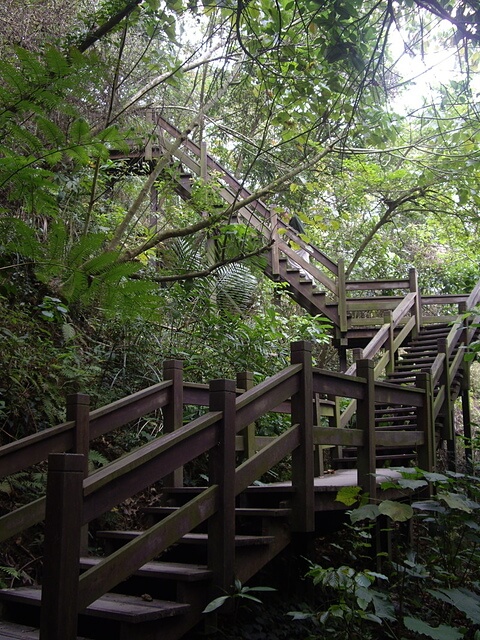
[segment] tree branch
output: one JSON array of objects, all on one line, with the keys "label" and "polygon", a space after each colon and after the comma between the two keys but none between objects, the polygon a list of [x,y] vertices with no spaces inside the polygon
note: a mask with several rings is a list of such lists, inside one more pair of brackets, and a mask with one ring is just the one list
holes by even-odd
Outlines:
[{"label": "tree branch", "polygon": [[138,5],[140,5],[143,0],[132,0],[124,6],[124,8],[115,14],[101,26],[95,30],[90,32],[77,47],[80,52],[84,52],[118,25],[122,20],[136,9]]},{"label": "tree branch", "polygon": [[[161,283],[166,282],[172,282],[204,277],[210,275],[221,267],[230,264],[243,261],[256,256],[260,255],[270,249],[271,243],[270,243],[250,252],[240,254],[232,258],[223,259],[202,270],[192,271],[181,274],[173,275],[158,276],[149,279]],[[132,277],[140,279],[142,276],[133,275]]]}]

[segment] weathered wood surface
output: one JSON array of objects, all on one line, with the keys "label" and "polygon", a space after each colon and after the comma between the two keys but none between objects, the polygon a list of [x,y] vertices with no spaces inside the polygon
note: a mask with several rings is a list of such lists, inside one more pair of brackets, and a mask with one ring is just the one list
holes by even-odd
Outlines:
[{"label": "weathered wood surface", "polygon": [[[189,605],[170,601],[156,600],[148,601],[138,597],[109,593],[100,598],[81,611],[80,614],[137,624],[143,622],[184,614],[190,609]],[[2,599],[7,602],[27,603],[33,606],[41,606],[41,589],[32,587],[22,587],[17,589],[2,590]]]}]

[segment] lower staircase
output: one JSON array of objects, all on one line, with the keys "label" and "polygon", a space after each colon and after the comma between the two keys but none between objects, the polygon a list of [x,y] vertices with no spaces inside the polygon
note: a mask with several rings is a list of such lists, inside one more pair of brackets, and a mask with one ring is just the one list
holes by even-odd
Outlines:
[{"label": "lower staircase", "polygon": [[[191,630],[203,619],[206,623],[208,619],[202,612],[213,597],[226,594],[212,592],[212,571],[208,568],[209,538],[206,525],[200,525],[152,561],[147,563],[112,591],[98,599],[81,612],[78,619],[78,637],[90,640],[174,640],[195,635]],[[240,582],[246,582],[290,543],[290,529],[288,525],[292,510],[284,506],[273,506],[285,497],[284,493],[263,494],[261,502],[268,506],[260,507],[258,493],[253,492],[252,498],[254,506],[237,507],[235,513],[236,528],[235,539],[235,575]],[[4,622],[0,623],[0,638],[37,638],[40,621],[41,589],[29,587],[0,591]],[[177,512],[206,488],[164,488],[156,504],[143,509],[139,518],[147,528]],[[100,555],[83,555],[80,559],[80,571],[87,571],[142,534],[145,529],[132,530],[97,530],[92,546]],[[240,497],[243,505],[250,503],[248,491]],[[9,635],[2,635],[2,624],[5,628]]]}]

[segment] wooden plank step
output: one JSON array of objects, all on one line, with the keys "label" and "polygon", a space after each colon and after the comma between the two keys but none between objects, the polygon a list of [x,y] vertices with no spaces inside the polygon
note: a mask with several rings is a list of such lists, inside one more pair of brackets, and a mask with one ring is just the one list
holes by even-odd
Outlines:
[{"label": "wooden plank step", "polygon": [[[251,546],[266,545],[271,543],[275,540],[274,536],[237,535],[235,537],[235,546],[239,547],[246,546]],[[96,535],[97,537],[127,541],[139,536],[144,532],[138,531],[97,531]],[[208,539],[208,534],[200,533],[190,533],[183,536],[177,543],[190,545],[201,544],[205,544]]]},{"label": "wooden plank step", "polygon": [[396,372],[400,372],[405,371],[422,369],[427,370],[431,369],[433,363],[433,359],[430,361],[423,361],[419,359],[411,363],[404,362],[400,362],[398,366],[395,369]]},{"label": "wooden plank step", "polygon": [[[39,640],[39,629],[21,624],[4,621],[0,621],[0,640]],[[88,639],[77,635],[77,640],[88,640]]]},{"label": "wooden plank step", "polygon": [[[411,460],[416,458],[416,454],[412,453],[394,453],[387,455],[376,455],[376,461],[393,460]],[[352,457],[338,458],[334,458],[332,462],[339,463],[352,463],[357,461],[357,456],[350,456]]]},{"label": "wooden plank step", "polygon": [[375,430],[382,431],[413,431],[417,430],[418,426],[415,424],[400,424],[398,425],[391,425],[377,426],[376,425]]},{"label": "wooden plank step", "polygon": [[414,354],[403,354],[399,361],[399,364],[406,363],[416,362],[418,361],[423,362],[428,361],[433,362],[437,354],[432,352],[432,353],[419,352]]},{"label": "wooden plank step", "polygon": [[412,406],[397,406],[393,407],[383,406],[378,406],[377,404],[376,411],[381,411],[392,415],[399,414],[412,413],[413,415],[416,411],[416,408]]},{"label": "wooden plank step", "polygon": [[438,346],[438,338],[426,338],[422,340],[416,340],[402,347],[407,353],[418,351],[434,351]]},{"label": "wooden plank step", "polygon": [[[79,613],[84,615],[136,624],[186,614],[190,609],[190,605],[170,601],[156,600],[148,601],[138,597],[114,593],[107,593]],[[19,587],[21,588],[0,590],[0,600],[28,605],[41,606],[41,589],[32,587]]]},{"label": "wooden plank step", "polygon": [[[175,580],[185,582],[193,582],[211,579],[212,573],[206,565],[153,561],[147,563],[135,572],[137,576],[168,580]],[[88,569],[100,563],[105,558],[93,557],[82,557],[80,560],[80,569]]]},{"label": "wooden plank step", "polygon": [[[285,508],[236,508],[234,513],[238,516],[267,517],[287,517],[291,515],[291,509]],[[175,506],[157,506],[155,507],[146,507],[140,510],[143,513],[150,514],[167,515],[178,510],[181,507]]]},{"label": "wooden plank step", "polygon": [[375,412],[375,423],[382,422],[390,422],[394,423],[403,422],[407,420],[412,420],[416,418],[415,414],[406,415],[404,414],[390,415],[386,412],[380,410]]},{"label": "wooden plank step", "polygon": [[[34,627],[21,624],[4,621],[0,621],[0,640],[39,640],[39,629]],[[77,635],[77,640],[88,640],[88,639],[78,636]]]}]

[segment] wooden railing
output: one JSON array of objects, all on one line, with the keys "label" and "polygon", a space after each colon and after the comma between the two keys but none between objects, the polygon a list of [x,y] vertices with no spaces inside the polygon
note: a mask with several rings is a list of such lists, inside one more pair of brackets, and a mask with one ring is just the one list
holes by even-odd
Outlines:
[{"label": "wooden railing", "polygon": [[[56,553],[47,554],[46,562],[51,564],[45,572],[47,579],[43,586],[46,604],[59,599],[58,584],[69,594],[69,602],[75,602],[74,615],[203,522],[208,521],[210,548],[208,563],[217,589],[228,590],[233,583],[235,497],[287,456],[291,454],[292,510],[291,530],[299,533],[314,531],[314,472],[313,451],[315,445],[350,445],[358,448],[358,482],[374,500],[376,495],[375,468],[375,449],[378,444],[400,443],[418,449],[420,465],[431,470],[432,429],[429,420],[429,386],[425,376],[419,379],[419,389],[406,389],[374,381],[374,364],[365,359],[357,363],[358,376],[348,376],[312,368],[310,344],[301,342],[292,345],[291,366],[238,396],[235,381],[213,380],[209,386],[209,410],[202,416],[147,444],[100,469],[79,483],[78,475],[84,468],[84,457],[74,454],[60,460],[54,453],[48,489],[57,501],[63,487],[69,486],[71,504],[80,505],[75,512],[50,508],[47,496],[46,549],[50,548],[48,540],[60,529],[63,536],[80,544],[80,529],[124,500],[145,489],[199,456],[207,454],[210,460],[209,487],[184,506],[81,575],[78,581],[74,555],[67,563]],[[236,437],[251,424],[287,401],[291,401],[291,426],[248,459],[236,467]],[[316,394],[354,398],[358,402],[357,429],[346,430],[314,425],[313,400]],[[375,434],[373,414],[375,401],[408,404],[418,409],[418,432]],[[138,396],[125,401],[123,409],[134,415],[146,398]],[[116,425],[115,411],[104,411],[103,416],[110,413]],[[197,387],[189,390],[195,395],[204,392]],[[45,606],[49,616],[55,615],[52,607]],[[146,403],[149,411],[157,403]],[[111,427],[103,425],[104,433]]]}]

